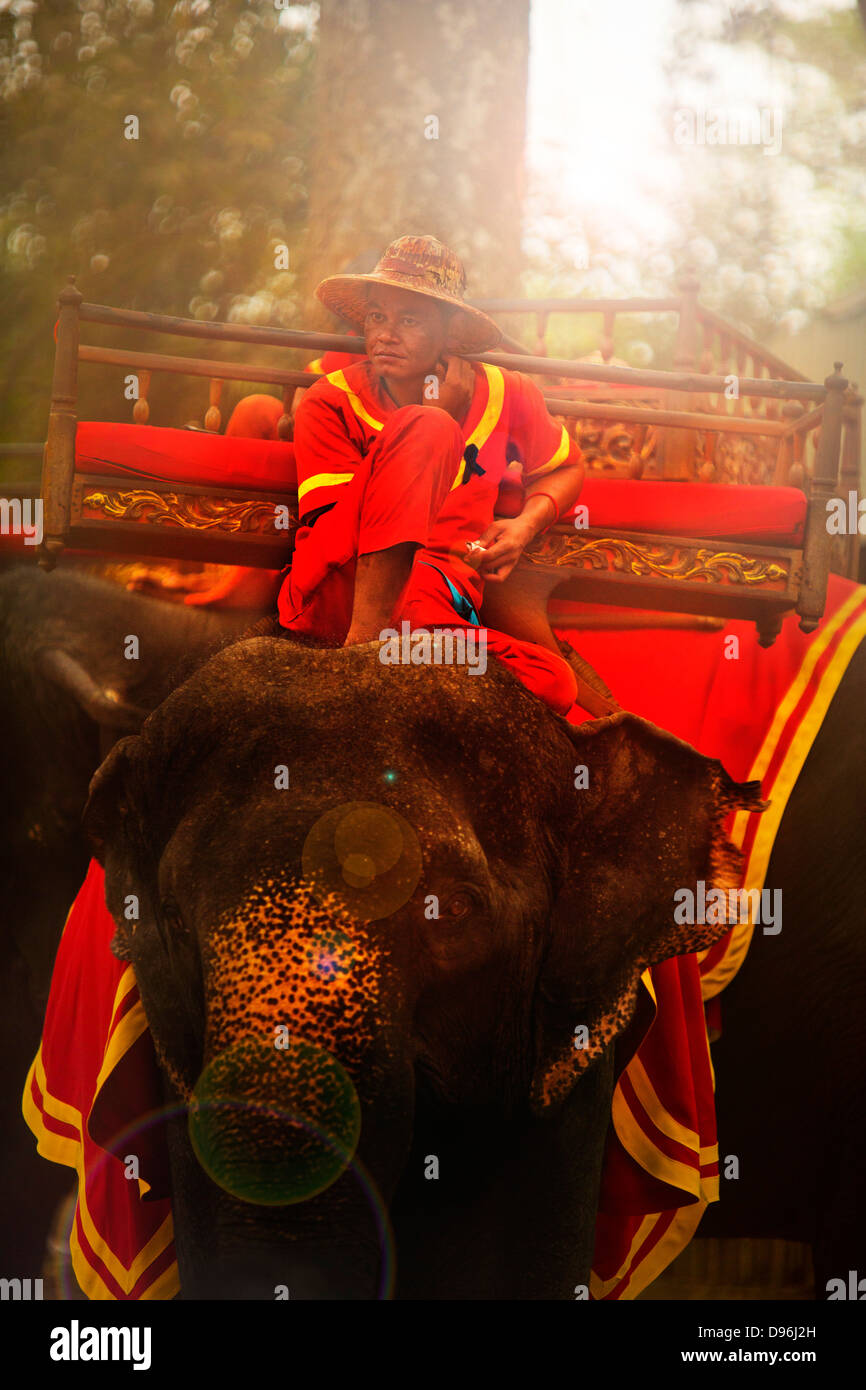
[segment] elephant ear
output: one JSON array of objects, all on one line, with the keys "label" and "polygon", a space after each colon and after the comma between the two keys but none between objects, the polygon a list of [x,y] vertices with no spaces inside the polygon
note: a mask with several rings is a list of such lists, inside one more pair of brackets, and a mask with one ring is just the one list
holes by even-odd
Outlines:
[{"label": "elephant ear", "polygon": [[[130,735],[116,743],[91,779],[88,798],[83,815],[83,826],[98,861],[108,870],[108,853],[119,854],[127,862],[133,862],[140,833],[132,788],[134,773],[134,755],[139,743],[138,735]],[[117,925],[111,948],[114,955],[123,960],[130,960],[130,926],[125,923],[120,904],[110,901],[115,877],[106,871],[107,905]]]},{"label": "elephant ear", "polygon": [[[132,964],[158,1061],[177,1092],[187,1094],[201,1068],[201,1041],[204,1031],[204,1003],[194,954],[192,968],[182,975],[177,972],[187,965],[192,950],[185,937],[179,946],[165,929],[158,891],[158,844],[154,827],[154,797],[161,798],[161,785],[150,795],[154,780],[153,749],[145,746],[143,734],[124,738],[112,748],[92,779],[84,817],[84,828],[105,871],[106,906],[116,925],[110,949],[117,958]],[[131,918],[126,911],[131,896],[137,899],[137,914]],[[178,988],[165,988],[172,979]]]},{"label": "elephant ear", "polygon": [[646,967],[673,956],[708,948],[726,932],[728,924],[676,923],[674,894],[704,881],[706,890],[737,888],[740,882],[741,855],[728,839],[723,825],[731,810],[763,811],[759,783],[736,784],[720,764],[635,715],[621,712],[602,720],[569,728],[577,767],[587,771],[575,777],[563,849],[564,871],[554,903],[547,952],[540,966],[535,1015],[536,1062],[531,1091],[532,1111],[542,1115],[562,1102],[582,1074],[626,1028],[634,1015],[640,977]]}]

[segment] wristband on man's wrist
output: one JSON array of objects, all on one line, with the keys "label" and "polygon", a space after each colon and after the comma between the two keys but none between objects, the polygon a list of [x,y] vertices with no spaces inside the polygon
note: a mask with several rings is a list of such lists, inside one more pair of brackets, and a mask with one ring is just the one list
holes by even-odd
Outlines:
[{"label": "wristband on man's wrist", "polygon": [[528,500],[533,500],[539,497],[544,498],[550,502],[553,508],[553,518],[541,529],[547,530],[558,521],[560,513],[558,505],[553,496],[546,492],[540,491],[533,492]]}]

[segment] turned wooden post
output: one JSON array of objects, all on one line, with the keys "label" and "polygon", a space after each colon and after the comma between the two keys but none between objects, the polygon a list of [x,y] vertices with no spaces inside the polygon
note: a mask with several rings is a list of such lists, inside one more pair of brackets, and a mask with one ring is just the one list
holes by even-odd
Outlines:
[{"label": "turned wooden post", "polygon": [[292,385],[287,385],[283,388],[282,397],[283,413],[280,417],[277,426],[277,436],[282,441],[291,441],[293,437],[293,421],[291,411],[296,388]]},{"label": "turned wooden post", "polygon": [[790,486],[788,481],[792,464],[792,444],[789,436],[783,436],[779,438],[773,481],[773,486],[780,487]]},{"label": "turned wooden post", "polygon": [[150,410],[148,397],[151,381],[151,371],[142,368],[138,373],[138,395],[133,407],[133,419],[135,424],[145,425],[149,422]]},{"label": "turned wooden post", "polygon": [[615,326],[615,311],[605,311],[603,318],[603,326],[600,344],[601,357],[604,363],[608,364],[613,354]]},{"label": "turned wooden post", "polygon": [[[857,383],[852,383],[845,395],[843,420],[842,453],[840,472],[840,493],[847,500],[848,491],[855,491],[859,497],[861,485],[860,469],[861,461],[861,427],[863,398],[859,393]],[[845,572],[848,578],[857,581],[859,573],[859,534],[855,533],[848,537]]]},{"label": "turned wooden post", "polygon": [[206,430],[213,432],[219,432],[221,421],[221,413],[220,409],[224,382],[220,379],[212,379],[209,384],[209,406],[204,418],[204,426]]},{"label": "turned wooden post", "polygon": [[[673,369],[685,372],[695,371],[697,361],[698,315],[699,280],[690,270],[679,281],[680,309]],[[660,441],[661,453],[660,463],[662,478],[680,480],[693,479],[695,472],[695,443],[693,435],[687,430],[671,429],[664,432],[664,438]],[[666,392],[666,408],[676,410],[689,409],[690,399],[685,392]]]},{"label": "turned wooden post", "polygon": [[38,562],[45,570],[53,569],[68,537],[75,458],[79,325],[79,307],[84,297],[75,286],[75,276],[69,276],[67,285],[61,291],[58,300],[59,313],[49,418],[43,457],[41,492],[43,503],[43,538],[38,550]]},{"label": "turned wooden post", "polygon": [[797,606],[801,630],[808,633],[817,627],[824,611],[833,540],[828,529],[827,501],[837,494],[842,426],[848,382],[841,374],[842,363],[834,364],[834,373],[823,382],[827,391],[808,504],[803,555],[803,579]]}]

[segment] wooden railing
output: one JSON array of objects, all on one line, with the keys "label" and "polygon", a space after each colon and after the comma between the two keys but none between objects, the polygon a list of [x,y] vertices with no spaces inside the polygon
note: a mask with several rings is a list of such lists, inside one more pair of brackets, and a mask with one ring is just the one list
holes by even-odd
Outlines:
[{"label": "wooden railing", "polygon": [[[667,297],[491,299],[473,301],[492,316],[520,315],[535,322],[534,355],[547,358],[551,317],[599,317],[601,324],[595,347],[605,366],[612,360],[618,317],[637,313],[674,314],[677,320],[673,354],[674,372],[721,378],[723,387],[687,395],[672,381],[652,403],[661,406],[673,426],[658,439],[648,441],[645,433],[618,438],[624,473],[633,476],[794,485],[809,491],[821,421],[794,390],[764,395],[743,388],[745,382],[768,380],[805,383],[805,375],[719,314],[700,303],[698,278],[688,273],[679,280],[677,295]],[[839,493],[859,492],[863,401],[854,382],[845,391]],[[747,436],[775,436],[785,443],[774,457],[763,449],[758,457],[735,442],[734,451],[719,446],[719,438],[730,431],[725,418],[742,423],[731,432],[742,441]],[[858,574],[859,538],[853,535],[836,541],[833,567],[855,578]],[[626,408],[600,411],[601,400],[591,405],[584,400],[580,418],[627,424],[634,420]],[[678,414],[686,408],[721,418],[707,425],[704,438],[679,427]],[[588,363],[579,370],[582,381],[610,381],[604,399],[612,408],[616,395],[616,378],[597,375]],[[585,454],[598,444],[598,454],[609,457],[609,441],[589,438],[579,436]],[[559,396],[580,400],[581,388],[572,380]],[[781,423],[781,430],[750,428],[755,419]],[[647,455],[652,455],[654,468],[646,469]]]},{"label": "wooden railing", "polygon": [[[774,483],[802,485],[810,498],[804,546],[786,558],[791,592],[762,595],[768,606],[797,607],[803,626],[814,627],[823,611],[826,577],[835,543],[827,532],[827,500],[838,493],[841,436],[848,407],[847,383],[838,370],[822,385],[797,378],[772,378],[763,373],[738,379],[738,394],[750,407],[737,414],[707,409],[725,394],[726,377],[681,366],[678,371],[659,371],[513,352],[488,353],[474,359],[534,375],[542,381],[552,412],[572,421],[601,418],[670,436],[683,435],[693,456],[697,442],[709,461],[720,438],[765,439],[774,453]],[[82,321],[216,342],[236,342],[319,353],[323,348],[363,353],[363,340],[350,336],[190,320],[84,303],[72,280],[61,293],[51,407],[43,464],[44,536],[39,562],[51,566],[70,535],[75,463],[79,360],[138,370],[141,388],[132,415],[143,425],[149,417],[147,383],[153,373],[191,374],[210,381],[206,423],[212,431],[221,424],[220,393],[224,379],[275,384],[283,388],[286,435],[291,427],[291,390],[310,384],[310,374],[287,368],[87,345],[78,340]],[[662,407],[616,402],[584,402],[559,395],[562,379],[598,382],[613,391],[626,385],[665,401]],[[712,598],[708,585],[688,584],[689,593],[676,601],[693,605],[688,612],[703,612]],[[643,606],[660,606],[659,595],[647,588]],[[693,401],[704,409],[683,410],[676,403]],[[774,626],[764,623],[769,640]],[[239,558],[238,563],[262,563]]]},{"label": "wooden railing", "polygon": [[590,298],[481,299],[473,301],[474,305],[495,317],[502,315],[525,315],[534,318],[536,336],[532,354],[541,357],[548,355],[548,335],[551,317],[560,315],[599,316],[602,321],[597,347],[605,364],[613,357],[617,318],[637,313],[674,314],[677,319],[673,369],[700,370],[702,374],[734,375],[797,381],[808,380],[805,376],[727,320],[699,303],[699,280],[689,275],[680,281],[678,295],[660,297]]}]

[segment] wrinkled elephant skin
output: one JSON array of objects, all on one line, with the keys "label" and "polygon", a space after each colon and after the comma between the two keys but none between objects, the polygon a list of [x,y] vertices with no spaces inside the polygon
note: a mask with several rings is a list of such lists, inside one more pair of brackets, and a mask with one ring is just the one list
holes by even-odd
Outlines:
[{"label": "wrinkled elephant skin", "polygon": [[[483,678],[452,667],[382,666],[375,646],[313,652],[272,637],[227,647],[169,696],[135,735],[118,742],[95,777],[85,823],[106,866],[108,904],[118,926],[114,950],[133,962],[170,1097],[191,1110],[173,1121],[170,1143],[175,1223],[184,1296],[270,1298],[283,1285],[291,1298],[387,1296],[389,1272],[396,1259],[396,1295],[408,1298],[568,1298],[588,1277],[602,1149],[609,1115],[614,1043],[625,1036],[646,964],[710,944],[724,928],[673,925],[673,891],[697,880],[735,884],[737,864],[720,828],[730,808],[759,806],[755,787],[736,787],[717,764],[630,714],[574,729],[534,699],[494,660]],[[123,903],[134,892],[141,918],[127,922]],[[588,1028],[588,1045],[575,1047],[577,1026]]]}]

